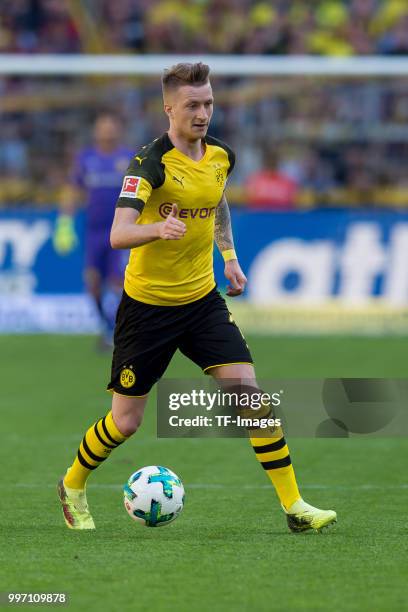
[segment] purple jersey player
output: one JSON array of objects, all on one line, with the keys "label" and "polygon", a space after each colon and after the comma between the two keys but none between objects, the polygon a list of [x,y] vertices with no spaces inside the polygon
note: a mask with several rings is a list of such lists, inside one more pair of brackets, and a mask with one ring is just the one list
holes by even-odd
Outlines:
[{"label": "purple jersey player", "polygon": [[76,157],[71,178],[72,193],[64,207],[67,213],[73,214],[79,199],[85,201],[86,224],[85,241],[85,277],[88,290],[95,302],[99,313],[103,330],[103,337],[107,342],[112,332],[114,315],[110,300],[103,299],[106,289],[118,293],[123,283],[123,275],[125,262],[124,253],[111,248],[109,237],[117,199],[121,188],[123,177],[130,160],[133,156],[133,152],[120,144],[122,130],[120,122],[115,115],[103,114],[96,119],[93,132],[94,144],[82,150]]}]

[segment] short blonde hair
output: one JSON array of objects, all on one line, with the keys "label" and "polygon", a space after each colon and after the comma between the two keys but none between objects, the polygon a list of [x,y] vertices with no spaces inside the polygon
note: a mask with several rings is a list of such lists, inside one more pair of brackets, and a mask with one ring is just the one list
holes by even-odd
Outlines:
[{"label": "short blonde hair", "polygon": [[162,84],[163,94],[177,89],[182,86],[188,85],[197,86],[203,85],[209,82],[209,77],[210,69],[208,65],[198,62],[200,63],[180,63],[171,67],[170,69],[165,69],[162,76]]}]

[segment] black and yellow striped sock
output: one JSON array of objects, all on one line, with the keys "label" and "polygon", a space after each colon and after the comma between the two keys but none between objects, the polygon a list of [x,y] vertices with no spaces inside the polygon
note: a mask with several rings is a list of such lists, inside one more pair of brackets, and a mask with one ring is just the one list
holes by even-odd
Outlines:
[{"label": "black and yellow striped sock", "polygon": [[282,505],[287,509],[296,501],[301,498],[298,488],[288,448],[281,427],[273,432],[273,437],[262,438],[250,436],[250,440],[258,460],[268,475],[273,484]]},{"label": "black and yellow striped sock", "polygon": [[118,429],[113,420],[111,410],[106,416],[100,419],[88,429],[79,447],[77,455],[72,465],[64,478],[64,483],[68,488],[77,489],[84,489],[89,474],[101,464],[110,454],[113,450],[127,439]]}]

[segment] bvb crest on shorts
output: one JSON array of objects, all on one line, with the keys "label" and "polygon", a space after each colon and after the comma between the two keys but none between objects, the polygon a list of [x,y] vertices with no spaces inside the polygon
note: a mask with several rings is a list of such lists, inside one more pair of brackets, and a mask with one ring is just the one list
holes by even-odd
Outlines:
[{"label": "bvb crest on shorts", "polygon": [[136,377],[132,369],[126,367],[121,371],[120,376],[120,382],[121,386],[125,388],[129,388],[133,386],[134,385],[136,381]]}]

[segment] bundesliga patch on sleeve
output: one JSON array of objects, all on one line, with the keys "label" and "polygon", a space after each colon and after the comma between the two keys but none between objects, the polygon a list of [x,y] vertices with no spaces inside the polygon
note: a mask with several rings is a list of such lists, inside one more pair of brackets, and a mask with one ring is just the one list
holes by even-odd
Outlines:
[{"label": "bundesliga patch on sleeve", "polygon": [[136,198],[141,180],[141,177],[129,176],[125,176],[123,182],[122,189],[119,197]]}]

